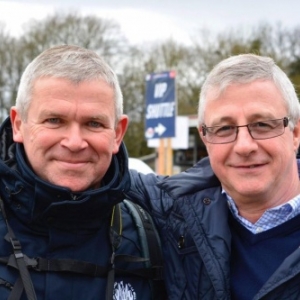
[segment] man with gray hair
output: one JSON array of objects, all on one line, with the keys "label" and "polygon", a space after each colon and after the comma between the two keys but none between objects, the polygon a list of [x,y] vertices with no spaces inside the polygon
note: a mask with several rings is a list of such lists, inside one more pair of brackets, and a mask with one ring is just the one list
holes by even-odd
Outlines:
[{"label": "man with gray hair", "polygon": [[208,156],[183,173],[160,180],[151,175],[145,176],[132,172],[132,187],[128,196],[146,207],[153,216],[161,234],[165,261],[166,283],[170,299],[202,299],[232,299],[243,300],[300,299],[300,251],[299,247],[300,235],[300,203],[299,162],[296,157],[300,139],[300,116],[299,103],[294,87],[286,75],[271,58],[248,54],[244,54],[230,57],[222,61],[211,71],[201,89],[199,105],[199,134],[207,148]]},{"label": "man with gray hair", "polygon": [[[97,299],[116,300],[128,299],[137,300],[165,299],[161,290],[155,295],[157,278],[148,258],[143,256],[141,239],[129,207],[121,203],[124,199],[124,193],[130,186],[127,152],[122,141],[128,125],[128,118],[123,113],[123,100],[116,74],[96,52],[75,46],[63,45],[51,48],[43,52],[28,65],[22,76],[15,105],[11,108],[10,117],[5,120],[0,129],[0,300],[44,300],[93,300]],[[154,249],[158,255],[160,249]]]}]

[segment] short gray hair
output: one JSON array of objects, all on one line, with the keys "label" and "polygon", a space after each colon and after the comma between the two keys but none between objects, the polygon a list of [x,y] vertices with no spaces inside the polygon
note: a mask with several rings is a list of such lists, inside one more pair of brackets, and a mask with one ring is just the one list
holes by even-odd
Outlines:
[{"label": "short gray hair", "polygon": [[21,78],[16,100],[16,106],[21,115],[22,119],[26,121],[29,106],[31,101],[34,85],[37,79],[48,77],[61,78],[66,79],[76,84],[85,81],[98,80],[103,80],[113,88],[115,97],[115,102],[116,122],[120,118],[123,112],[123,98],[117,76],[108,64],[97,54],[93,51],[74,45],[61,45],[47,49],[35,58],[26,68]]},{"label": "short gray hair", "polygon": [[199,125],[204,123],[204,116],[207,103],[207,94],[212,90],[217,91],[220,95],[230,84],[243,84],[252,82],[256,80],[265,80],[272,81],[281,93],[287,107],[288,114],[290,118],[290,128],[293,129],[300,116],[300,108],[298,98],[294,87],[292,83],[285,73],[278,67],[272,58],[260,56],[252,54],[242,54],[227,58],[215,66],[206,79],[202,87],[200,94],[198,112],[198,119]]}]

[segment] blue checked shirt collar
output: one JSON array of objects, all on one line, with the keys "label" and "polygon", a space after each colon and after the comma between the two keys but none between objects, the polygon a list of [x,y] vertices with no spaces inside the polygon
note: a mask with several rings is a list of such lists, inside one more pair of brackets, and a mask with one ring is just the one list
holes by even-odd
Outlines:
[{"label": "blue checked shirt collar", "polygon": [[287,221],[300,214],[300,195],[298,195],[286,203],[270,209],[266,210],[257,222],[253,224],[244,218],[239,215],[238,210],[235,204],[233,199],[223,190],[226,195],[229,208],[234,217],[245,227],[253,233],[256,234],[273,228]]}]

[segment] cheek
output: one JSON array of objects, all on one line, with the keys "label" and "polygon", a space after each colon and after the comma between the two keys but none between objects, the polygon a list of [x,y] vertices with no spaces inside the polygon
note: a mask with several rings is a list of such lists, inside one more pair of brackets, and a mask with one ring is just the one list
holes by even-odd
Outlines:
[{"label": "cheek", "polygon": [[217,145],[209,144],[207,147],[207,151],[211,161],[221,161],[225,159],[228,155],[229,150],[223,145]]},{"label": "cheek", "polygon": [[292,136],[281,136],[277,138],[277,141],[275,137],[274,140],[269,139],[269,143],[264,143],[264,148],[263,148],[270,156],[275,157],[281,157],[283,161],[284,160],[289,160],[291,156],[295,156],[296,154],[296,150],[294,140]]},{"label": "cheek", "polygon": [[[108,151],[110,152],[114,150],[116,145],[116,141],[115,134],[114,132],[106,132],[108,133],[103,133],[102,135],[98,137],[98,149],[102,151]],[[94,144],[95,146],[95,143]]]},{"label": "cheek", "polygon": [[37,152],[43,152],[52,147],[53,145],[58,144],[60,139],[58,135],[54,133],[50,133],[45,131],[29,131],[25,132],[24,133],[24,138],[23,143],[27,153],[27,151],[33,152],[30,154],[33,154]]},{"label": "cheek", "polygon": [[[22,133],[24,144],[27,143],[35,143],[38,139],[40,135],[40,131],[36,129],[37,128],[27,125],[29,126],[25,125],[27,126],[23,126],[22,131]],[[47,139],[47,137],[45,134],[45,139]]]},{"label": "cheek", "polygon": [[227,149],[227,147],[221,147],[225,145],[209,145],[208,147],[207,145],[207,150],[210,160],[211,166],[213,170],[216,174],[220,174],[222,171],[230,154],[230,150]]},{"label": "cheek", "polygon": [[91,139],[89,139],[88,143],[91,148],[96,152],[99,154],[109,153],[113,153],[112,152],[114,148],[114,140],[111,138],[110,138],[102,136]]}]

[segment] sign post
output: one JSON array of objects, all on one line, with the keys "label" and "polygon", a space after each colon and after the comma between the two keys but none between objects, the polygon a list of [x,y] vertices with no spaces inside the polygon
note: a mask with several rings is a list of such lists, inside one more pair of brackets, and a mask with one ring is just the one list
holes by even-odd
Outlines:
[{"label": "sign post", "polygon": [[[148,139],[160,139],[160,144],[158,154],[158,173],[161,175],[172,175],[172,166],[173,162],[172,151],[171,138],[175,136],[175,123],[177,111],[177,106],[175,94],[175,71],[168,71],[166,72],[148,74],[146,77],[146,104],[145,127],[145,137]],[[167,146],[164,139],[168,138]]]}]

